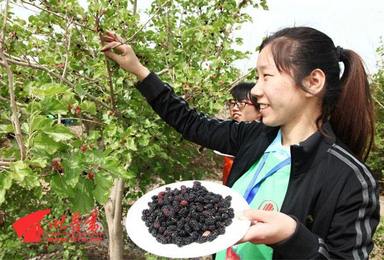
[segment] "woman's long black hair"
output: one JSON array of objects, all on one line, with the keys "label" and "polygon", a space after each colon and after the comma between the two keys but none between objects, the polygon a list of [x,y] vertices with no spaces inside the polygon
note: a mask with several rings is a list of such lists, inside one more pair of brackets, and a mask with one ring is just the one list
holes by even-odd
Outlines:
[{"label": "woman's long black hair", "polygon": [[[291,75],[294,79],[297,85],[306,90],[302,83],[303,79],[316,69],[321,69],[325,75],[325,89],[322,93],[322,113],[316,123],[321,133],[326,134],[323,128],[324,122],[329,121],[337,137],[360,159],[366,160],[373,144],[374,136],[374,112],[367,74],[365,70],[363,62],[360,56],[352,50],[343,49],[335,46],[331,38],[325,34],[315,29],[308,27],[294,27],[283,29],[266,38],[262,43],[260,50],[270,45],[275,64],[279,71],[283,71]],[[344,63],[344,70],[340,78],[340,71],[339,62]]]}]

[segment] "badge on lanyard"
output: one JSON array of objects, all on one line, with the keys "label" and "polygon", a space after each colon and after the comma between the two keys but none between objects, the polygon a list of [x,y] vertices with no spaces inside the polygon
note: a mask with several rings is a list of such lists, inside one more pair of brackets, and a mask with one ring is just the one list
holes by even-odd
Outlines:
[{"label": "badge on lanyard", "polygon": [[291,161],[290,157],[285,159],[285,160],[280,162],[267,172],[264,177],[257,181],[257,178],[261,171],[265,165],[266,162],[270,152],[266,152],[268,153],[265,153],[260,161],[251,181],[245,193],[244,192],[244,197],[248,203],[250,205],[252,201],[256,195],[261,185],[264,181],[275,173],[282,168],[288,165],[290,165]]}]

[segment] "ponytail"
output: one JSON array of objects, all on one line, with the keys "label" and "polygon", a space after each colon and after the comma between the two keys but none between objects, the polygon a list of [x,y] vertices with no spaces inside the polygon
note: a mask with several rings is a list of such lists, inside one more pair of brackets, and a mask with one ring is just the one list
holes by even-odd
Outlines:
[{"label": "ponytail", "polygon": [[358,158],[364,161],[366,160],[372,147],[374,139],[374,112],[372,99],[367,75],[362,61],[359,55],[351,50],[346,50],[338,47],[337,52],[338,52],[340,61],[344,63],[344,70],[342,78],[340,80],[341,93],[335,108],[331,113],[330,121],[336,135],[343,143],[347,145]]},{"label": "ponytail", "polygon": [[[373,144],[374,136],[374,113],[372,99],[370,92],[368,78],[362,61],[359,55],[350,50],[345,50],[340,47],[335,47],[332,39],[325,34],[315,29],[308,27],[294,27],[283,29],[264,39],[260,48],[261,49],[270,44],[275,64],[279,70],[283,70],[292,75],[297,85],[305,89],[301,84],[302,80],[315,69],[321,69],[325,74],[325,90],[323,94],[321,113],[316,121],[317,126],[321,134],[325,136],[329,136],[327,132],[324,128],[324,124],[330,121],[332,127],[336,135],[352,152],[357,157],[362,160],[366,160]],[[344,70],[343,75],[340,80],[340,71],[339,62],[344,62]]]}]

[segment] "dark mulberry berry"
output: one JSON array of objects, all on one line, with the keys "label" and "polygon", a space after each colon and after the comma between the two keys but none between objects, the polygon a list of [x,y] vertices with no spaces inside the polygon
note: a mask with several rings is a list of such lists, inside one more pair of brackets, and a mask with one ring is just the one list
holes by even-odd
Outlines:
[{"label": "dark mulberry berry", "polygon": [[187,187],[183,185],[180,189],[172,189],[168,187],[156,195],[152,196],[151,200],[148,204],[149,208],[142,211],[142,219],[147,227],[149,232],[156,238],[159,243],[167,244],[171,243],[180,246],[187,245],[194,242],[201,243],[214,240],[220,235],[225,233],[225,227],[231,224],[234,216],[233,208],[230,208],[231,200],[230,196],[223,198],[221,195],[210,192],[199,182],[194,181],[193,187]]}]

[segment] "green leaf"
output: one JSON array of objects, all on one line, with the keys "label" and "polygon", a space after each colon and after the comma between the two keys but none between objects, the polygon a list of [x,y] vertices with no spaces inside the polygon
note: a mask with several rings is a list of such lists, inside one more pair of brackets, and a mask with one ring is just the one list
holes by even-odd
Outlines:
[{"label": "green leaf", "polygon": [[135,151],[137,151],[137,146],[136,146],[134,138],[128,138],[126,141],[125,146],[128,150]]},{"label": "green leaf", "polygon": [[78,86],[75,86],[75,91],[81,98],[82,100],[87,94],[87,90],[80,86],[81,85],[76,85]]},{"label": "green leaf", "polygon": [[50,184],[53,191],[58,195],[62,197],[66,197],[73,196],[74,190],[69,187],[68,186],[65,182],[64,178],[58,174],[53,176],[52,176]]},{"label": "green leaf", "polygon": [[108,199],[112,185],[113,185],[113,179],[109,174],[105,175],[101,172],[99,172],[95,174],[95,181],[96,187],[94,191],[93,190],[93,194],[95,198],[100,204],[105,204]]},{"label": "green leaf", "polygon": [[37,116],[33,116],[31,121],[30,128],[30,133],[31,133],[38,130],[42,130],[48,128],[49,128],[52,123],[52,120],[44,116],[38,115]]},{"label": "green leaf", "polygon": [[40,88],[34,87],[32,90],[32,94],[37,96],[41,98],[47,97],[51,97],[60,94],[64,94],[68,89],[69,88],[65,86],[57,83],[49,83],[44,85],[39,87]]},{"label": "green leaf", "polygon": [[9,133],[14,131],[13,126],[10,124],[1,124],[0,127],[0,133]]},{"label": "green leaf", "polygon": [[145,147],[149,145],[150,140],[151,136],[148,134],[144,134],[144,136],[143,134],[139,140],[138,139],[138,144],[141,146]]},{"label": "green leaf", "polygon": [[125,171],[124,172],[122,175],[122,177],[129,180],[135,178],[136,176],[135,172],[128,169],[129,170]]},{"label": "green leaf", "polygon": [[90,114],[95,115],[97,111],[96,110],[96,106],[94,102],[86,101],[85,101],[80,104],[80,106],[81,110],[85,112],[88,112]]},{"label": "green leaf", "polygon": [[195,36],[196,36],[196,40],[199,41],[200,41],[204,38],[204,34],[200,31],[198,32],[197,32]]},{"label": "green leaf", "polygon": [[32,171],[27,164],[26,164],[22,161],[17,161],[11,164],[11,175],[12,179],[16,180],[17,182],[22,183],[27,175],[32,174]]},{"label": "green leaf", "polygon": [[9,171],[8,173],[4,173],[0,174],[0,188],[6,190],[10,188],[12,184],[12,178],[10,174],[9,175]]},{"label": "green leaf", "polygon": [[25,108],[27,112],[32,113],[36,113],[34,112],[38,111],[42,110],[41,103],[41,102],[33,100],[31,102],[27,104],[26,108]]},{"label": "green leaf", "polygon": [[11,171],[10,177],[16,181],[19,185],[29,190],[40,185],[38,176],[36,172],[32,171],[28,164],[22,161],[18,161],[11,164],[11,166],[10,173]]},{"label": "green leaf", "polygon": [[117,177],[118,176],[120,176],[120,174],[123,170],[124,171],[121,167],[119,163],[116,159],[111,156],[107,156],[109,157],[106,157],[102,166],[102,168],[106,170],[109,173],[107,174],[111,174]]},{"label": "green leaf", "polygon": [[5,198],[6,190],[8,190],[12,185],[12,178],[10,174],[8,173],[3,173],[1,174],[0,175],[0,205],[4,202]]},{"label": "green leaf", "polygon": [[40,152],[49,154],[50,155],[54,154],[61,146],[62,145],[56,142],[50,136],[41,133],[41,134],[36,135],[33,139],[33,149]]},{"label": "green leaf", "polygon": [[58,124],[48,129],[44,129],[44,133],[45,133],[51,137],[57,142],[70,140],[74,135],[72,133],[68,128],[63,125],[59,124]]},{"label": "green leaf", "polygon": [[0,192],[0,206],[5,200],[5,196],[6,190],[5,189],[1,189]]},{"label": "green leaf", "polygon": [[32,167],[41,168],[45,168],[47,165],[47,160],[43,158],[38,158],[28,161],[29,165]]},{"label": "green leaf", "polygon": [[42,112],[46,113],[59,114],[66,114],[67,112],[67,104],[63,102],[60,100],[49,98],[46,98],[41,101],[41,106]]},{"label": "green leaf", "polygon": [[68,160],[64,160],[63,162],[64,172],[63,179],[67,185],[68,185],[73,188],[77,185],[81,171],[81,169],[80,167],[75,160],[71,160],[71,158]]},{"label": "green leaf", "polygon": [[26,176],[25,177],[24,182],[20,184],[23,187],[29,190],[30,190],[35,187],[38,187],[40,185],[39,178],[38,174],[36,172],[32,171],[31,173]]},{"label": "green leaf", "polygon": [[33,171],[32,170],[27,163],[26,163],[22,161],[18,161],[11,164],[11,178],[16,181],[19,185],[29,190],[40,185],[37,173]]},{"label": "green leaf", "polygon": [[81,178],[76,186],[75,191],[70,200],[71,201],[73,206],[72,211],[74,212],[78,211],[83,214],[88,213],[91,211],[94,206],[94,200],[92,195],[93,185],[89,180],[85,180],[84,178]]}]

